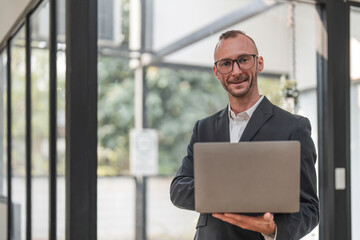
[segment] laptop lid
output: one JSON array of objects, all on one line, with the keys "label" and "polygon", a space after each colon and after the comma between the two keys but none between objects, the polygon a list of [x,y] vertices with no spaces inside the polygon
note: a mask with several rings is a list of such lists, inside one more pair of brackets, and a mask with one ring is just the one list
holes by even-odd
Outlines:
[{"label": "laptop lid", "polygon": [[271,141],[269,142],[250,142],[228,143],[223,142],[209,143],[194,143],[194,167],[195,189],[195,211],[202,213],[230,212],[249,213],[261,213],[265,212],[280,213],[299,212],[300,188],[300,142],[296,141]]}]

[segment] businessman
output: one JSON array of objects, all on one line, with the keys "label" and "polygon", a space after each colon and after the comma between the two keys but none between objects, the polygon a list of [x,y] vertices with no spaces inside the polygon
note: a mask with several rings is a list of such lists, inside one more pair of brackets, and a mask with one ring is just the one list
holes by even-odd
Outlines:
[{"label": "businessman", "polygon": [[227,107],[215,114],[204,119],[197,121],[194,127],[192,137],[187,149],[187,154],[183,159],[182,164],[171,184],[170,191],[171,200],[175,206],[185,209],[194,210],[194,184],[193,161],[193,145],[197,142],[224,142],[298,140],[301,144],[301,164],[300,209],[298,213],[281,214],[265,213],[259,216],[252,216],[234,213],[222,213],[200,214],[196,228],[195,240],[258,240],[262,239],[269,240],[286,240],[299,239],[307,234],[319,223],[319,209],[317,193],[315,164],[316,160],[316,154],[314,144],[311,138],[311,127],[308,118],[294,115],[273,105],[266,97],[259,94],[256,75],[264,69],[264,59],[259,54],[254,40],[241,31],[233,30],[224,33],[220,36],[214,52],[214,63],[213,70],[216,77],[228,94],[229,103]]}]

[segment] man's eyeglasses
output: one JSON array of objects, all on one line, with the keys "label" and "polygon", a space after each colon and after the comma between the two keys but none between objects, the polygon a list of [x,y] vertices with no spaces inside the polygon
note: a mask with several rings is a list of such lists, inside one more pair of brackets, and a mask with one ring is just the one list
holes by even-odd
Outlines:
[{"label": "man's eyeglasses", "polygon": [[258,56],[254,54],[244,54],[246,55],[241,55],[239,58],[234,60],[230,59],[223,59],[219,60],[214,63],[218,72],[222,74],[227,74],[233,71],[234,62],[236,62],[239,68],[243,70],[247,70],[253,67],[255,63],[255,58]]}]

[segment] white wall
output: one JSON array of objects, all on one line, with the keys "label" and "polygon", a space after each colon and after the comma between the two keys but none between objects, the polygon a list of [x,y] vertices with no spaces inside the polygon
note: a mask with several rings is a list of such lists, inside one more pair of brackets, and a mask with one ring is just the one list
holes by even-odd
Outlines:
[{"label": "white wall", "polygon": [[2,41],[7,33],[18,18],[24,10],[30,1],[31,0],[0,0],[0,41]]}]

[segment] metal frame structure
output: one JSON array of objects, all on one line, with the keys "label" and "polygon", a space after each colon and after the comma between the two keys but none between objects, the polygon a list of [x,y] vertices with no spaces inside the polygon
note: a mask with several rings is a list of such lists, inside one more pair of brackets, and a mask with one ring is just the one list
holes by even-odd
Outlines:
[{"label": "metal frame structure", "polygon": [[[329,0],[324,4],[318,4],[318,10],[321,21],[320,26],[326,31],[320,31],[320,48],[318,52],[318,108],[319,144],[319,172],[321,213],[320,240],[351,239],[351,202],[350,173],[350,59],[350,47],[349,14],[350,5],[342,1],[333,1]],[[346,175],[342,177],[335,175],[338,170],[345,171]],[[338,188],[338,182],[343,183],[346,187]]]},{"label": "metal frame structure", "polygon": [[67,0],[66,3],[66,70],[66,170],[65,174],[66,186],[66,240],[74,239],[80,239],[95,240],[97,236],[97,127],[97,0],[83,0],[75,1]]},{"label": "metal frame structure", "polygon": [[49,31],[49,53],[50,69],[49,74],[50,88],[49,95],[50,93],[49,105],[50,109],[49,114],[49,133],[50,137],[49,144],[49,193],[50,197],[49,212],[49,240],[56,240],[57,235],[57,201],[56,203],[57,195],[57,172],[56,168],[57,164],[57,90],[57,64],[56,66],[57,58],[57,13],[56,8],[57,4],[57,0],[51,0],[49,3],[49,14],[50,18]]},{"label": "metal frame structure", "polygon": [[[68,73],[67,86],[70,90],[66,90],[73,96],[67,96],[67,115],[68,131],[67,138],[68,148],[67,159],[82,159],[82,165],[76,160],[67,163],[68,168],[67,173],[67,201],[73,211],[67,211],[67,239],[96,239],[96,212],[92,211],[96,208],[96,178],[97,156],[96,150],[97,122],[97,66],[97,32],[96,28],[97,14],[97,1],[84,1],[84,5],[88,6],[88,12],[84,13],[83,9],[73,7],[74,11],[68,15],[70,24],[70,19],[88,16],[87,21],[81,21],[79,26],[68,24],[69,36],[74,37],[67,42],[68,46],[68,55],[77,56],[80,61],[68,61],[68,65],[80,62],[84,65],[84,59],[88,60],[88,70],[80,69],[76,66],[68,66],[68,70],[72,67],[77,70]],[[31,240],[31,73],[31,56],[30,17],[43,0],[32,0],[18,19],[0,45],[1,52],[6,48],[8,61],[7,70],[7,127],[8,187],[8,211],[7,220],[8,224],[7,239],[11,240],[13,235],[12,198],[11,164],[12,154],[12,139],[11,122],[12,118],[11,99],[11,40],[21,27],[25,26],[26,34],[26,143],[26,239]],[[50,175],[49,188],[50,192],[49,231],[49,239],[56,239],[56,116],[56,54],[57,50],[56,11],[56,0],[50,0],[50,77],[50,130],[50,147],[49,171]],[[83,29],[91,29],[90,34],[80,38]],[[89,194],[84,193],[84,186],[88,182],[92,183],[87,190]],[[84,202],[88,203],[88,209],[83,213]],[[82,106],[78,105],[80,98],[85,99]],[[92,54],[87,55],[89,49],[93,49]],[[81,228],[78,228],[79,222],[83,223]],[[89,133],[92,133],[91,137],[87,137]],[[86,49],[85,45],[86,40],[88,44]],[[75,128],[77,130],[70,129],[70,126]],[[83,85],[79,85],[81,79]],[[81,176],[81,170],[85,171]],[[79,196],[82,190],[84,194]],[[83,195],[84,199],[78,199]],[[84,125],[85,121],[89,124]],[[86,142],[80,141],[86,139]],[[83,151],[79,151],[82,147]],[[75,60],[75,57],[70,58]]]},{"label": "metal frame structure", "polygon": [[[26,16],[25,25],[25,51],[26,73],[26,80],[25,87],[26,97],[25,95],[26,114],[25,118],[26,118],[25,132],[26,146],[25,150],[26,154],[25,158],[26,164],[26,216],[32,216],[32,181],[31,177],[32,163],[31,156],[32,158],[31,150],[32,152],[31,127],[32,129],[31,118],[31,101],[32,103],[31,94],[31,24],[30,17],[32,12]],[[26,217],[26,239],[32,239],[32,224],[31,217]]]},{"label": "metal frame structure", "polygon": [[11,180],[12,172],[11,174],[12,167],[11,169],[12,150],[11,152],[12,146],[12,136],[11,123],[12,119],[11,114],[12,116],[11,105],[11,73],[10,75],[11,69],[11,52],[10,45],[11,39],[10,37],[7,41],[7,147],[8,145],[7,152],[7,175],[8,173],[7,180],[7,192],[8,204],[7,223],[8,221],[7,228],[7,240],[11,240],[12,232],[12,224],[13,218],[11,212],[12,214],[12,202]]},{"label": "metal frame structure", "polygon": [[[297,2],[315,3],[320,18],[318,36],[319,41],[317,54],[319,150],[319,172],[321,211],[320,240],[351,239],[350,138],[350,94],[349,45],[349,6],[360,6],[359,0],[302,0]],[[66,42],[67,46],[66,115],[66,194],[66,239],[96,239],[96,204],[97,131],[97,0],[84,0],[76,1],[67,0],[67,38]],[[256,0],[245,8],[239,9],[226,17],[220,19],[194,33],[184,37],[156,52],[152,52],[152,7],[153,1],[139,0],[141,10],[138,16],[141,20],[140,36],[141,41],[134,57],[138,62],[139,73],[137,82],[141,83],[139,107],[142,111],[138,127],[144,127],[146,121],[144,111],[144,71],[147,66],[157,66],[194,67],[192,66],[174,65],[160,61],[166,56],[209,36],[213,33],[263,12],[287,1],[275,1],[268,5],[263,0]],[[31,143],[30,48],[30,39],[29,18],[34,9],[40,4],[41,0],[32,0],[0,44],[0,51],[7,50],[7,107],[8,207],[8,240],[11,240],[12,235],[11,150],[12,133],[11,128],[11,44],[12,38],[24,23],[26,27],[27,95],[27,128],[27,240],[31,239],[31,178]],[[49,0],[50,4],[50,150],[50,184],[49,240],[56,240],[56,84],[56,0]],[[137,230],[137,239],[146,239],[146,217],[143,209],[136,214],[140,224]],[[138,203],[146,209],[144,186],[146,186],[146,179],[139,180]],[[337,169],[344,169],[346,174],[341,180],[336,174]],[[343,181],[346,187],[340,189],[335,186],[338,181]],[[204,68],[194,66],[200,70]]]}]

